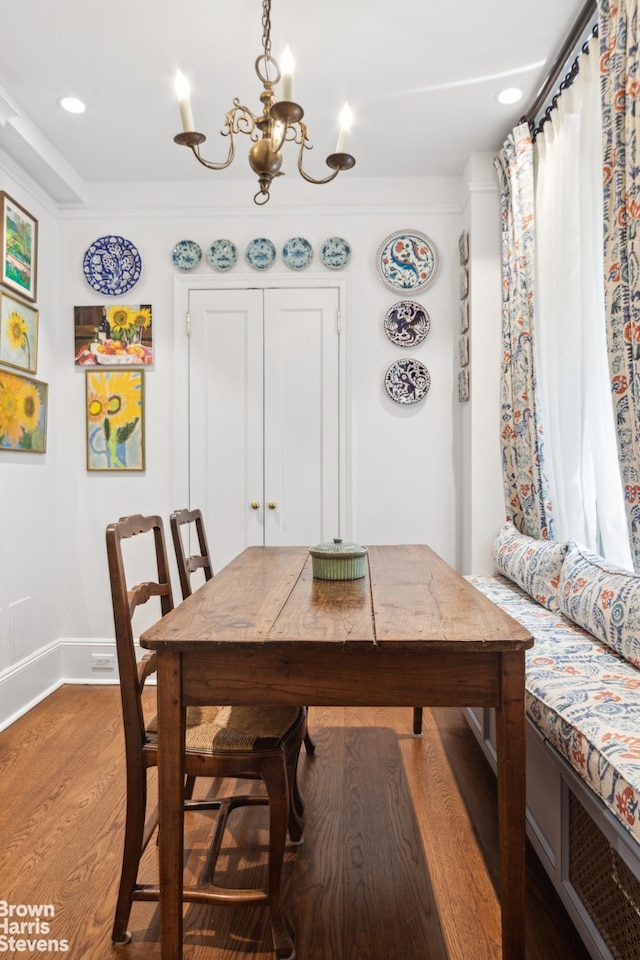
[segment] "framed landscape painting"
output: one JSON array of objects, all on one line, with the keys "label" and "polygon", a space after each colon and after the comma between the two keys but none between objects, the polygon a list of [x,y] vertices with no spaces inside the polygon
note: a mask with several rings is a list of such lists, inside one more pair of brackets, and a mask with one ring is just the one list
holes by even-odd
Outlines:
[{"label": "framed landscape painting", "polygon": [[46,432],[48,405],[48,384],[0,369],[0,450],[10,450],[16,452],[46,453]]},{"label": "framed landscape painting", "polygon": [[21,302],[6,292],[0,290],[0,363],[21,369],[28,372],[35,373],[37,369],[38,335],[38,310],[31,306]]},{"label": "framed landscape painting", "polygon": [[145,469],[144,429],[144,373],[139,370],[124,370],[102,371],[86,371],[87,471],[139,471]]},{"label": "framed landscape painting", "polygon": [[32,302],[36,300],[37,278],[38,221],[6,193],[0,190],[1,264],[0,283]]}]

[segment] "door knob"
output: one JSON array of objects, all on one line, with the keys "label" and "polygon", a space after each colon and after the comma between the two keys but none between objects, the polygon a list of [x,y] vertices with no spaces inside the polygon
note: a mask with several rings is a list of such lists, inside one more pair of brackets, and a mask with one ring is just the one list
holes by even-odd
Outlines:
[{"label": "door knob", "polygon": [[277,502],[273,501],[269,501],[268,504],[269,509],[272,510],[273,510],[277,508]]},{"label": "door knob", "polygon": [[260,502],[255,500],[253,501],[252,501],[250,505],[253,510],[258,510],[260,507]]}]

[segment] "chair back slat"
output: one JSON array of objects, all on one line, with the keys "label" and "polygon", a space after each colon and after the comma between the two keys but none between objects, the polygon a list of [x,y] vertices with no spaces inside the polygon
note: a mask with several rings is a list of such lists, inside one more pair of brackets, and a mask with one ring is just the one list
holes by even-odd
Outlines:
[{"label": "chair back slat", "polygon": [[[191,574],[202,568],[206,581],[213,577],[213,573],[202,513],[199,509],[182,509],[173,512],[170,517],[170,524],[175,551],[183,600],[192,594]],[[193,532],[194,528],[198,546],[198,553],[190,548],[186,552],[183,534],[188,532]]]}]

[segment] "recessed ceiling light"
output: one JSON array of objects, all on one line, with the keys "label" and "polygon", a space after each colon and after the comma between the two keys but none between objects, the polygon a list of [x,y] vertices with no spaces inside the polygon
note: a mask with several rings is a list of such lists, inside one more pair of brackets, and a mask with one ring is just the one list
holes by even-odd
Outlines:
[{"label": "recessed ceiling light", "polygon": [[78,114],[84,113],[86,109],[84,102],[77,98],[73,97],[63,97],[58,100],[59,106],[64,110],[71,113]]},{"label": "recessed ceiling light", "polygon": [[508,105],[516,103],[522,98],[523,94],[519,88],[513,87],[505,88],[496,95],[496,100],[503,105]]}]

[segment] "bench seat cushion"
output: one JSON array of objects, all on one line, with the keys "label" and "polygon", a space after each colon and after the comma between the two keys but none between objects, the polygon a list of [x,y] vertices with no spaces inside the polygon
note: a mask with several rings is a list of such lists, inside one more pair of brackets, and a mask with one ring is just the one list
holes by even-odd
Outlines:
[{"label": "bench seat cushion", "polygon": [[529,719],[571,765],[628,831],[640,842],[640,825],[638,803],[640,796],[640,671],[621,656],[558,612],[549,611],[533,601],[522,589],[504,576],[466,578],[478,589],[528,629],[535,639],[535,645],[526,652],[526,712]]}]

